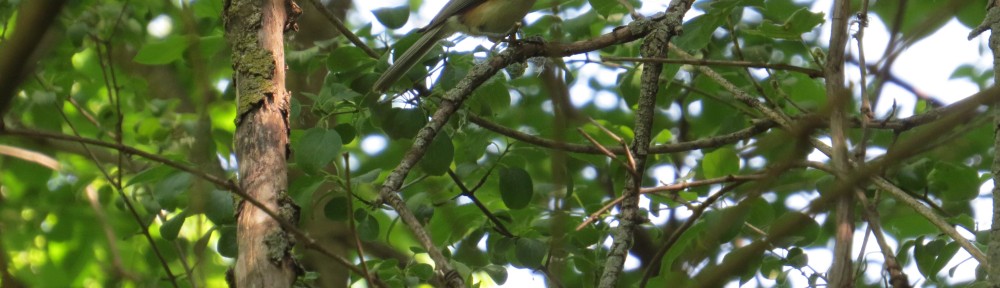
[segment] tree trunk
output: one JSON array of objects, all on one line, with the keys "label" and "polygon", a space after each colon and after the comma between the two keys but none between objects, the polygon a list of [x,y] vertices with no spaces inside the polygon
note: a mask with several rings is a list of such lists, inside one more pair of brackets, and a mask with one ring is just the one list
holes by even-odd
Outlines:
[{"label": "tree trunk", "polygon": [[238,256],[230,285],[236,287],[290,287],[296,277],[298,269],[290,252],[295,239],[281,228],[280,222],[297,223],[297,209],[287,195],[287,180],[286,161],[289,152],[288,125],[289,93],[284,89],[285,69],[283,45],[283,33],[299,9],[289,0],[227,0],[224,16],[226,28],[226,37],[232,47],[234,75],[237,99],[237,129],[235,135],[235,150],[239,167],[239,186],[246,194],[283,219],[275,219],[259,208],[245,200],[240,203],[237,216]]}]

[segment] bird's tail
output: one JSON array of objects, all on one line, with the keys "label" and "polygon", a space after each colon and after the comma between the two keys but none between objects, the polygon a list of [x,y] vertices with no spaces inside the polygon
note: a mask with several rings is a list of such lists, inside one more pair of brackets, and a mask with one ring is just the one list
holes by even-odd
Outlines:
[{"label": "bird's tail", "polygon": [[411,69],[423,56],[427,54],[437,41],[450,35],[444,26],[448,25],[439,25],[426,31],[423,35],[392,64],[373,85],[373,92],[380,93],[387,89],[397,81]]}]

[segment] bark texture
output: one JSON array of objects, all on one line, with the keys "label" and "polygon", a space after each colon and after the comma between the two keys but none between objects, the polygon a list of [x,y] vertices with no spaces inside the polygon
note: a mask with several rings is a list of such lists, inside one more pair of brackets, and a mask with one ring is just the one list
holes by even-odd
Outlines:
[{"label": "bark texture", "polygon": [[296,223],[298,209],[287,196],[287,167],[289,122],[288,124],[289,95],[284,86],[285,76],[283,42],[283,33],[289,25],[291,1],[282,0],[233,0],[227,2],[224,17],[227,39],[232,47],[238,109],[237,129],[235,135],[235,149],[239,167],[239,187],[269,210],[277,213],[281,221],[274,219],[261,210],[245,201],[240,203],[237,216],[238,254],[230,285],[236,287],[290,287],[297,276],[297,266],[290,252],[295,239],[281,228],[280,222]]},{"label": "bark texture", "polygon": [[[988,269],[989,287],[1000,287],[1000,265],[995,264],[1000,262],[1000,114],[995,114],[994,127],[995,131],[994,158],[991,169],[994,185],[992,192],[993,200],[993,208],[992,221],[988,246],[988,263],[993,263]],[[990,0],[987,10],[987,16],[980,27],[991,30],[988,45],[994,56],[993,62],[995,75],[995,83],[1000,83],[1000,74],[996,73],[1000,70],[1000,34],[997,29],[1000,29],[1000,8],[995,0]],[[1000,104],[993,104],[994,114],[1000,108]]]}]

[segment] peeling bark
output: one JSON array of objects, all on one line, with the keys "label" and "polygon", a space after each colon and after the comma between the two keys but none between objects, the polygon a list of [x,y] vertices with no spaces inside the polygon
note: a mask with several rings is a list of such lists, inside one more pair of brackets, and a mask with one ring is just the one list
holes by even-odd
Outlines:
[{"label": "peeling bark", "polygon": [[[289,128],[288,115],[290,94],[285,89],[283,34],[297,11],[286,8],[296,6],[287,0],[266,0],[260,1],[234,0],[226,3],[224,18],[226,26],[226,37],[232,47],[238,110],[235,138],[235,150],[239,166],[239,187],[269,210],[276,211],[283,221],[296,224],[298,208],[287,196],[287,171],[286,162],[289,152]],[[239,206],[237,219],[238,257],[230,284],[235,287],[290,287],[298,274],[298,269],[290,251],[294,245],[294,237],[283,230],[278,222],[259,208],[242,201]]]}]

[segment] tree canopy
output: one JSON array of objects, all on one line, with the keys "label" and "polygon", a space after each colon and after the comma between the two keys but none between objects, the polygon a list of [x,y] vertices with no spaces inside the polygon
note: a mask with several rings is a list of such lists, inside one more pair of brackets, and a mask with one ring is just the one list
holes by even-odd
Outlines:
[{"label": "tree canopy", "polygon": [[[408,5],[363,11],[342,0],[297,2],[303,12],[285,36],[286,89],[290,92],[287,196],[298,206],[299,221],[290,225],[300,273],[294,285],[316,287],[359,285],[394,287],[445,286],[453,276],[469,287],[518,282],[509,269],[530,269],[551,287],[711,287],[731,284],[765,286],[835,286],[984,285],[1000,274],[1000,236],[991,237],[991,223],[975,222],[974,201],[994,201],[980,187],[991,187],[997,143],[992,105],[1000,99],[991,70],[976,62],[946,69],[982,88],[974,95],[925,95],[919,83],[906,83],[892,66],[905,50],[953,20],[989,38],[1000,11],[985,0],[929,1],[835,1],[821,8],[812,1],[774,0],[659,1],[539,0],[520,28],[518,39],[495,43],[473,37],[448,37],[384,94],[372,93],[371,86],[388,65],[417,39],[425,17],[414,17],[417,7],[441,3],[408,0]],[[0,263],[2,287],[223,286],[237,251],[237,212],[242,200],[234,142],[245,113],[264,99],[236,100],[233,55],[222,16],[232,1],[18,1],[0,1]],[[887,46],[863,46],[865,32],[889,35]],[[903,87],[904,95],[883,93],[888,86]],[[869,21],[885,22],[885,31],[872,31]]]}]

